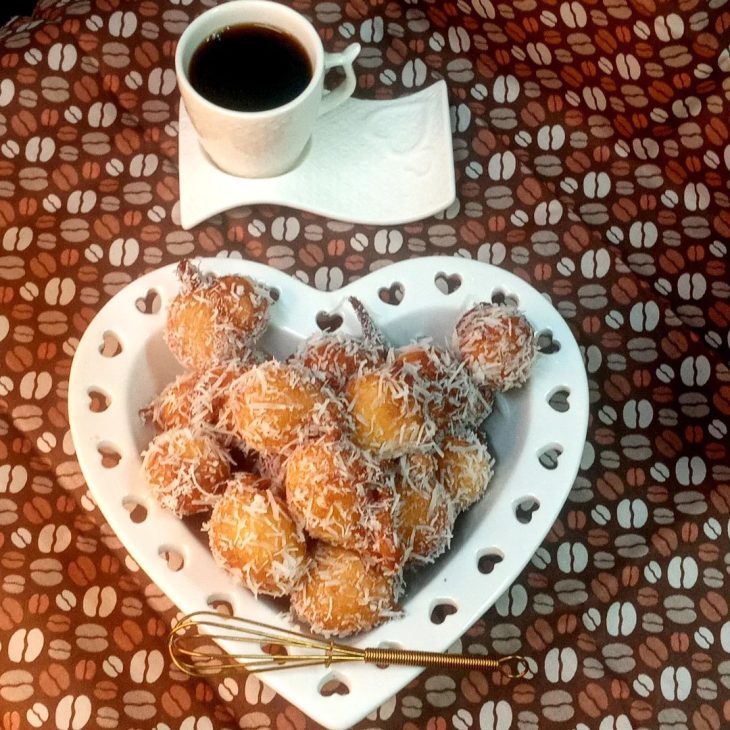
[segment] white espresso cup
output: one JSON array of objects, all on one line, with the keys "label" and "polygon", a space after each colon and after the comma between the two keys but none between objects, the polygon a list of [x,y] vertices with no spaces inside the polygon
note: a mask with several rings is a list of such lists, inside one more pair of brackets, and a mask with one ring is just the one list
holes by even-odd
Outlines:
[{"label": "white espresso cup", "polygon": [[[253,178],[279,175],[295,167],[311,136],[318,116],[332,110],[351,96],[356,86],[356,79],[352,65],[360,50],[359,44],[351,44],[342,53],[326,54],[315,28],[300,14],[284,5],[266,0],[231,0],[202,13],[186,29],[181,36],[176,49],[175,62],[177,81],[184,103],[202,146],[216,166],[233,175]],[[264,111],[237,111],[217,105],[200,94],[190,83],[189,68],[194,51],[212,35],[226,28],[238,25],[259,25],[278,30],[296,39],[307,53],[312,71],[311,80],[300,94],[286,104]],[[341,65],[346,77],[337,88],[325,94],[323,85],[326,70]]]}]

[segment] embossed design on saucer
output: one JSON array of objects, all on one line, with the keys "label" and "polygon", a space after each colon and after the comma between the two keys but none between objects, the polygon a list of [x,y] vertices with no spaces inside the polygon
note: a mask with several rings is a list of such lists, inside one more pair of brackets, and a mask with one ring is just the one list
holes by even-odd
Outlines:
[{"label": "embossed design on saucer", "polygon": [[410,96],[388,101],[351,99],[318,120],[312,139],[299,165],[286,174],[271,178],[248,179],[232,176],[215,167],[202,150],[184,106],[180,106],[179,141],[180,214],[182,227],[188,229],[216,214],[234,207],[273,202],[335,219],[365,224],[391,225],[423,219],[446,209],[455,200],[455,183],[451,133],[446,83],[440,81]]}]

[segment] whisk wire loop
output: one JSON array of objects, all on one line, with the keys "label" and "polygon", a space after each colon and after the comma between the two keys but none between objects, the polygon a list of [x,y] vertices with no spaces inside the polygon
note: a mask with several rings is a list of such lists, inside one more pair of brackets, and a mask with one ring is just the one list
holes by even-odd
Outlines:
[{"label": "whisk wire loop", "polygon": [[[242,617],[227,616],[211,611],[199,611],[184,616],[173,626],[168,639],[168,648],[173,663],[182,671],[192,676],[206,677],[246,670],[250,672],[278,671],[284,669],[317,665],[329,667],[333,664],[352,661],[387,665],[434,667],[461,669],[504,669],[509,678],[522,678],[528,671],[526,662],[522,656],[512,655],[496,659],[477,655],[449,654],[388,648],[359,648],[332,641],[328,641]],[[224,643],[229,649],[240,643],[258,646],[259,651],[238,652],[234,650],[226,652],[210,642]]]}]

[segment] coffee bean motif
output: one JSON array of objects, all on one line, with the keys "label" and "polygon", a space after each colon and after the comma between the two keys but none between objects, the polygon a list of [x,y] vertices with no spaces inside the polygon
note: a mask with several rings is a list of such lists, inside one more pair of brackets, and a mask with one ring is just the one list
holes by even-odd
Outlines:
[{"label": "coffee bean motif", "polygon": [[613,730],[635,727],[720,728],[726,724],[730,666],[717,651],[730,652],[727,588],[730,501],[727,433],[730,416],[727,255],[730,221],[725,183],[730,165],[725,4],[610,0],[500,3],[482,0],[455,3],[299,2],[296,7],[315,21],[329,50],[340,50],[351,38],[364,44],[357,66],[360,97],[385,99],[412,93],[443,77],[448,84],[457,186],[457,201],[436,219],[385,228],[357,226],[266,205],[224,213],[187,232],[179,229],[174,45],[183,29],[214,0],[127,3],[105,0],[40,2],[34,21],[15,20],[0,36],[0,478],[0,689],[4,727],[251,727],[307,728],[314,725],[254,677],[224,679],[219,685],[182,679],[167,664],[162,626],[173,619],[175,609],[129,560],[112,551],[109,533],[86,493],[68,432],[65,395],[73,349],[93,314],[123,285],[150,269],[192,255],[240,256],[277,267],[323,290],[333,290],[392,260],[431,254],[466,256],[507,268],[541,289],[569,322],[582,348],[590,383],[592,418],[578,479],[553,529],[516,582],[462,640],[462,651],[529,653],[531,680],[505,684],[477,672],[464,679],[428,671],[364,722],[361,727],[468,727],[536,729],[546,724]]}]

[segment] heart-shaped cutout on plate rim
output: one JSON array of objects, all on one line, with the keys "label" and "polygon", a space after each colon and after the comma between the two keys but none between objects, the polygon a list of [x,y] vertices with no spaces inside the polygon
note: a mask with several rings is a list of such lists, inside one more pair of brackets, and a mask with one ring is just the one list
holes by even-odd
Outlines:
[{"label": "heart-shaped cutout on plate rim", "polygon": [[[490,301],[494,292],[516,298],[536,331],[548,330],[562,343],[559,352],[539,357],[524,388],[498,395],[486,428],[497,468],[486,497],[458,520],[450,552],[408,578],[402,617],[346,641],[357,646],[397,645],[418,650],[446,651],[515,580],[547,534],[568,495],[581,461],[588,419],[587,380],[580,351],[566,323],[543,295],[514,275],[492,266],[463,258],[427,257],[389,265],[337,291],[316,291],[292,276],[261,264],[235,259],[198,259],[202,269],[222,274],[245,273],[280,292],[261,344],[272,355],[284,358],[307,336],[320,330],[316,320],[319,312],[342,316],[341,332],[359,334],[359,323],[348,297],[359,298],[395,346],[429,336],[438,344],[447,344],[457,318],[477,301]],[[142,276],[115,295],[90,323],[77,348],[69,381],[69,412],[72,435],[82,472],[101,511],[133,558],[184,613],[207,609],[215,600],[228,602],[236,615],[284,627],[285,601],[255,598],[214,564],[198,521],[182,522],[155,504],[142,478],[140,453],[153,435],[137,414],[181,369],[161,339],[166,307],[179,288],[173,264]],[[338,674],[350,692],[323,696],[319,689],[329,670],[324,667],[295,669],[261,676],[264,682],[319,723],[334,730],[352,726],[411,681],[422,669],[347,663],[338,667]],[[141,313],[135,303],[152,288],[162,297],[160,313]],[[112,469],[101,465],[98,446],[112,442],[123,458]],[[111,329],[119,340],[122,351],[112,358],[102,356],[98,344]],[[403,286],[402,300],[395,307],[380,300],[379,291],[396,281]],[[89,408],[90,388],[110,394],[110,406],[102,412]],[[539,503],[528,524],[518,521],[514,507],[527,499]],[[461,279],[459,288],[446,296],[435,283],[437,274]],[[183,566],[173,572],[160,557],[160,550],[178,550]],[[570,393],[570,409],[557,411],[548,401],[559,390]],[[558,445],[562,450],[554,468],[545,468],[539,455]],[[441,624],[432,622],[433,610],[442,603],[455,610]],[[147,510],[145,520],[131,520],[129,504],[139,504]],[[485,571],[484,555],[502,557]]]}]

